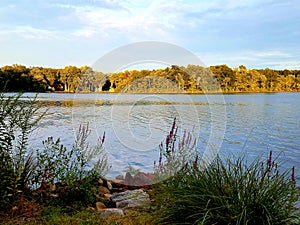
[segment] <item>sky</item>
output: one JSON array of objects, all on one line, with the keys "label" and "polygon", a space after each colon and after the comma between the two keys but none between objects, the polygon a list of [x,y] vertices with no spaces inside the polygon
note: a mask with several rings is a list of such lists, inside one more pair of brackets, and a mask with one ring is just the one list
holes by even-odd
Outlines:
[{"label": "sky", "polygon": [[0,66],[16,64],[21,64],[27,66],[36,66],[60,68],[70,65],[80,66],[91,65],[105,54],[119,47],[141,41],[161,41],[179,46],[198,56],[206,66],[225,64],[233,68],[242,64],[249,68],[296,69],[300,69],[300,0],[172,0],[50,0],[0,0]]}]

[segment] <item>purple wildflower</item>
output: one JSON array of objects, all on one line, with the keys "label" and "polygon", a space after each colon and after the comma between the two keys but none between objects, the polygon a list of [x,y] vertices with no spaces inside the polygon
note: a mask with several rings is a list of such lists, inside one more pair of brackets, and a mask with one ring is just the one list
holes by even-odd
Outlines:
[{"label": "purple wildflower", "polygon": [[269,158],[267,162],[268,167],[268,171],[271,172],[272,162],[272,151],[270,151]]},{"label": "purple wildflower", "polygon": [[198,155],[196,155],[193,165],[195,166],[193,167],[197,167],[198,163]]},{"label": "purple wildflower", "polygon": [[101,140],[102,144],[103,144],[105,140],[105,132],[103,133],[102,142]]},{"label": "purple wildflower", "polygon": [[293,165],[292,172],[291,179],[294,183],[295,181],[295,169]]},{"label": "purple wildflower", "polygon": [[175,151],[175,141],[174,139],[172,146],[171,152],[174,153]]},{"label": "purple wildflower", "polygon": [[166,138],[166,149],[169,145],[170,140],[170,136],[169,134]]},{"label": "purple wildflower", "polygon": [[163,146],[161,142],[160,149],[160,153],[159,162],[159,166],[163,165],[162,164],[162,152]]},{"label": "purple wildflower", "polygon": [[172,135],[176,126],[176,118],[175,116],[173,123],[172,128],[170,132],[171,136]]},{"label": "purple wildflower", "polygon": [[177,136],[178,127],[176,127],[174,135],[174,141],[176,141],[176,134]]}]

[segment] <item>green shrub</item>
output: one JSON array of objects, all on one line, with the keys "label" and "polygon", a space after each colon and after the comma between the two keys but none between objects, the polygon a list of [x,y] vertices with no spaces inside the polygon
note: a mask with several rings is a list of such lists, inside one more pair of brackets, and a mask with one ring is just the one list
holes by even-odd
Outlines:
[{"label": "green shrub", "polygon": [[[10,96],[6,96],[0,93],[0,210],[5,210],[16,209],[21,212],[22,206],[22,202],[27,195],[32,194],[33,188],[42,187],[48,187],[56,182],[62,183],[65,188],[63,193],[65,196],[60,197],[62,204],[66,203],[68,198],[74,201],[81,201],[83,198],[83,204],[88,204],[95,201],[95,195],[92,194],[92,186],[99,177],[102,177],[108,172],[107,159],[103,146],[105,138],[105,134],[100,138],[94,147],[90,147],[88,143],[88,139],[90,132],[88,125],[80,125],[72,148],[68,150],[60,143],[60,139],[54,141],[51,136],[43,142],[44,148],[40,149],[34,155],[30,148],[28,138],[31,133],[45,113],[40,111],[35,98],[21,99],[22,94],[18,94]],[[50,190],[42,190],[47,193]]]},{"label": "green shrub", "polygon": [[299,210],[295,205],[299,198],[299,189],[296,185],[295,180],[294,169],[291,177],[289,172],[279,173],[277,165],[272,161],[271,155],[266,165],[257,159],[248,166],[244,159],[240,158],[234,161],[229,159],[225,162],[218,158],[208,167],[202,171],[195,165],[188,165],[175,175],[159,186],[156,201],[158,209],[158,218],[162,218],[157,222],[167,224],[250,224],[299,224]]},{"label": "green shrub", "polygon": [[94,206],[98,199],[98,191],[97,187],[99,186],[98,180],[99,182],[99,174],[91,171],[84,178],[80,180],[75,180],[71,182],[68,183],[68,185],[63,186],[59,192],[59,198],[55,199],[56,200],[52,202],[57,204],[55,205],[67,206],[71,206],[72,208],[81,209],[82,207],[86,208],[88,206]]},{"label": "green shrub", "polygon": [[[55,142],[51,136],[47,140],[43,141],[44,148],[37,150],[36,158],[37,166],[35,172],[34,182],[35,186],[41,185],[47,188],[41,189],[45,196],[42,196],[43,203],[63,205],[72,205],[85,206],[94,204],[96,201],[96,191],[94,187],[97,186],[99,178],[104,177],[109,169],[107,162],[107,157],[104,151],[103,145],[105,138],[105,134],[99,138],[97,143],[94,147],[89,147],[88,140],[90,133],[89,124],[85,125],[80,125],[76,135],[74,143],[71,149],[68,149],[61,144],[58,138]],[[56,193],[60,197],[56,198],[51,198],[51,191],[47,187],[60,186]]]},{"label": "green shrub", "polygon": [[17,94],[10,96],[4,96],[4,94],[0,93],[0,209],[8,209],[19,203],[23,198],[29,182],[31,180],[34,169],[34,166],[32,153],[28,149],[28,139],[29,135],[33,130],[38,122],[40,120],[44,113],[38,112],[39,108],[35,103],[35,99],[28,99],[21,100],[22,94]]},{"label": "green shrub", "polygon": [[[38,185],[44,182],[49,183],[62,182],[67,184],[76,180],[81,180],[90,174],[88,173],[98,174],[99,177],[104,176],[108,170],[107,159],[103,146],[105,135],[101,138],[99,138],[98,142],[94,147],[90,148],[87,139],[90,133],[88,123],[86,126],[82,125],[78,129],[74,144],[70,150],[61,144],[60,139],[54,141],[52,136],[43,142],[44,149],[37,149],[36,157],[37,167],[36,167],[34,183]],[[92,159],[97,159],[96,162],[91,163]]]}]

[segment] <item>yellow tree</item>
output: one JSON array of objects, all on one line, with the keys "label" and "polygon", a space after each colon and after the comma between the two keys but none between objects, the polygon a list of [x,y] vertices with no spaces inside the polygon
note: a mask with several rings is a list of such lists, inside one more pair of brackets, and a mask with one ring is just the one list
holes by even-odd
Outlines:
[{"label": "yellow tree", "polygon": [[80,69],[74,66],[66,66],[65,68],[60,70],[60,73],[61,79],[64,84],[64,91],[70,92],[74,92],[76,89],[81,80],[82,74]]},{"label": "yellow tree", "polygon": [[234,90],[238,92],[242,92],[247,90],[247,78],[246,80],[247,74],[247,70],[245,66],[244,65],[240,65],[239,67],[234,69],[235,80],[234,85]]}]

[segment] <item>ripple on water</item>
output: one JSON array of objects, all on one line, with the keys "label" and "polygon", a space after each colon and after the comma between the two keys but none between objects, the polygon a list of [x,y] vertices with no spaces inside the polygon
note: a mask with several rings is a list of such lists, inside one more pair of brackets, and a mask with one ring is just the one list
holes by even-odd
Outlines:
[{"label": "ripple on water", "polygon": [[[93,131],[93,137],[100,136],[105,130],[106,134],[105,148],[108,153],[112,167],[111,173],[115,174],[122,173],[129,162],[142,170],[150,171],[153,167],[153,161],[158,159],[158,147],[154,145],[152,150],[146,152],[133,151],[121,142],[115,131],[113,124],[121,129],[124,123],[129,126],[133,135],[142,138],[146,138],[153,132],[162,132],[162,140],[169,130],[174,117],[182,118],[177,121],[181,129],[192,130],[196,123],[196,132],[199,136],[198,144],[199,152],[203,151],[207,146],[210,135],[221,130],[223,121],[217,114],[224,107],[224,103],[211,98],[211,104],[209,104],[208,99],[205,95],[178,96],[174,95],[157,95],[148,98],[143,95],[107,95],[101,94],[89,95],[41,94],[40,98],[45,102],[55,101],[56,104],[42,105],[42,109],[49,108],[39,127],[31,138],[37,146],[49,136],[61,137],[62,143],[69,147],[73,144],[75,131],[81,122],[89,122]],[[271,149],[283,162],[285,168],[295,167],[296,174],[300,174],[300,141],[299,137],[300,123],[300,93],[266,95],[262,94],[248,95],[224,95],[226,110],[226,131],[219,153],[223,155],[236,155],[240,153],[245,153],[250,157],[262,156],[266,157]],[[89,104],[82,103],[74,105],[62,104],[57,105],[57,102],[72,101],[73,99],[90,102]],[[190,111],[195,109],[197,113],[197,119]],[[105,102],[110,102],[110,104],[95,104],[100,101]],[[97,137],[90,141],[96,141]],[[152,127],[148,124],[152,122]]]}]

